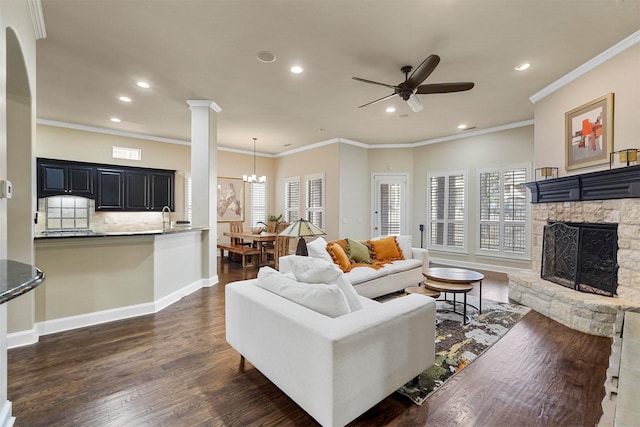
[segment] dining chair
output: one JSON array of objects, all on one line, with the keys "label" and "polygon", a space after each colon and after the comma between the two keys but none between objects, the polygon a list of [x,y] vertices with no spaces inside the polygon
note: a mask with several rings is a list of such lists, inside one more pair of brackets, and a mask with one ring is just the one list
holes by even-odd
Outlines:
[{"label": "dining chair", "polygon": [[291,238],[287,236],[281,236],[277,235],[276,239],[273,247],[264,249],[266,255],[272,255],[274,263],[274,267],[277,271],[279,268],[279,258],[289,254],[290,240]]}]

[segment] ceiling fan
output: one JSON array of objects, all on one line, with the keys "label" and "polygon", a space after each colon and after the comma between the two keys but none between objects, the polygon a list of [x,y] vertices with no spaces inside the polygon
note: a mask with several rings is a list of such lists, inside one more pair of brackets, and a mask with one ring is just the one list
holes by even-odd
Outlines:
[{"label": "ceiling fan", "polygon": [[360,108],[380,102],[390,98],[396,95],[400,96],[409,106],[415,112],[420,112],[423,108],[422,100],[415,95],[422,94],[449,93],[471,90],[474,86],[474,82],[460,82],[425,84],[421,84],[434,70],[440,61],[440,56],[433,54],[427,57],[413,72],[409,77],[409,73],[414,69],[411,65],[404,66],[400,69],[405,75],[405,81],[395,85],[391,85],[373,81],[357,77],[353,77],[354,80],[387,87],[393,89],[394,93],[360,106]]}]

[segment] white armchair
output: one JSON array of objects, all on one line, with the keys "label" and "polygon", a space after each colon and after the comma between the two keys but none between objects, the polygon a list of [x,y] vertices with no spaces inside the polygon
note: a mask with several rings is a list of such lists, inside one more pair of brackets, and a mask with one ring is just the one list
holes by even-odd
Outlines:
[{"label": "white armchair", "polygon": [[435,303],[433,299],[420,295],[409,295],[381,303],[359,296],[363,309],[333,318],[326,316],[259,287],[255,279],[232,283],[225,287],[226,301],[226,335],[228,343],[256,367],[263,374],[321,424],[325,426],[343,426],[360,415],[433,364],[435,357]]}]

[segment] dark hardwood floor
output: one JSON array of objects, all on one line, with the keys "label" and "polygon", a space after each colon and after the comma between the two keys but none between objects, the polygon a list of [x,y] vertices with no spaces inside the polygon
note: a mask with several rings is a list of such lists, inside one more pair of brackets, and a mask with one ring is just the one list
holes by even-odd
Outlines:
[{"label": "dark hardwood floor", "polygon": [[[156,314],[42,337],[37,344],[8,351],[8,396],[12,403],[17,426],[233,426],[256,425],[283,426],[316,425],[315,421],[248,363],[240,370],[239,356],[225,341],[224,308],[224,284],[256,275],[256,270],[243,271],[238,265],[225,262],[219,268],[220,285],[200,290]],[[420,407],[394,393],[354,421],[353,426],[391,425],[402,426],[592,426],[599,420],[611,340],[573,331],[532,311],[488,351],[445,384]],[[507,282],[505,274],[485,272],[483,297],[507,301]]]}]

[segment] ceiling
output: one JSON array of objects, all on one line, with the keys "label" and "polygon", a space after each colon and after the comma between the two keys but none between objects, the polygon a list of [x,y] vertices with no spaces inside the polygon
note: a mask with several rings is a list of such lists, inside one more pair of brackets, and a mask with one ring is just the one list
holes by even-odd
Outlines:
[{"label": "ceiling", "polygon": [[[43,119],[179,140],[190,141],[190,113],[186,100],[212,100],[222,108],[218,116],[218,145],[250,152],[256,136],[260,153],[275,154],[334,138],[344,138],[372,145],[413,143],[463,133],[456,127],[462,123],[479,130],[533,119],[533,105],[528,98],[640,28],[640,0],[422,0],[418,1],[350,0],[245,1],[239,0],[41,0],[47,37],[37,42],[37,117]],[[398,97],[363,108],[358,106],[390,94],[392,89],[354,81],[352,75],[393,85],[403,81],[402,65],[418,65],[432,52],[441,56],[440,64],[425,82],[475,81],[472,91],[420,96],[425,108],[416,114]],[[272,63],[261,63],[255,56],[261,51],[269,51],[278,58]],[[523,62],[531,63],[529,70],[518,72],[513,67]],[[300,75],[288,71],[296,63],[305,69]],[[149,81],[151,89],[137,88],[137,80]],[[129,104],[117,100],[122,94],[133,99]],[[387,106],[396,106],[396,113],[386,113]],[[110,122],[111,117],[121,118],[121,123]]]}]

